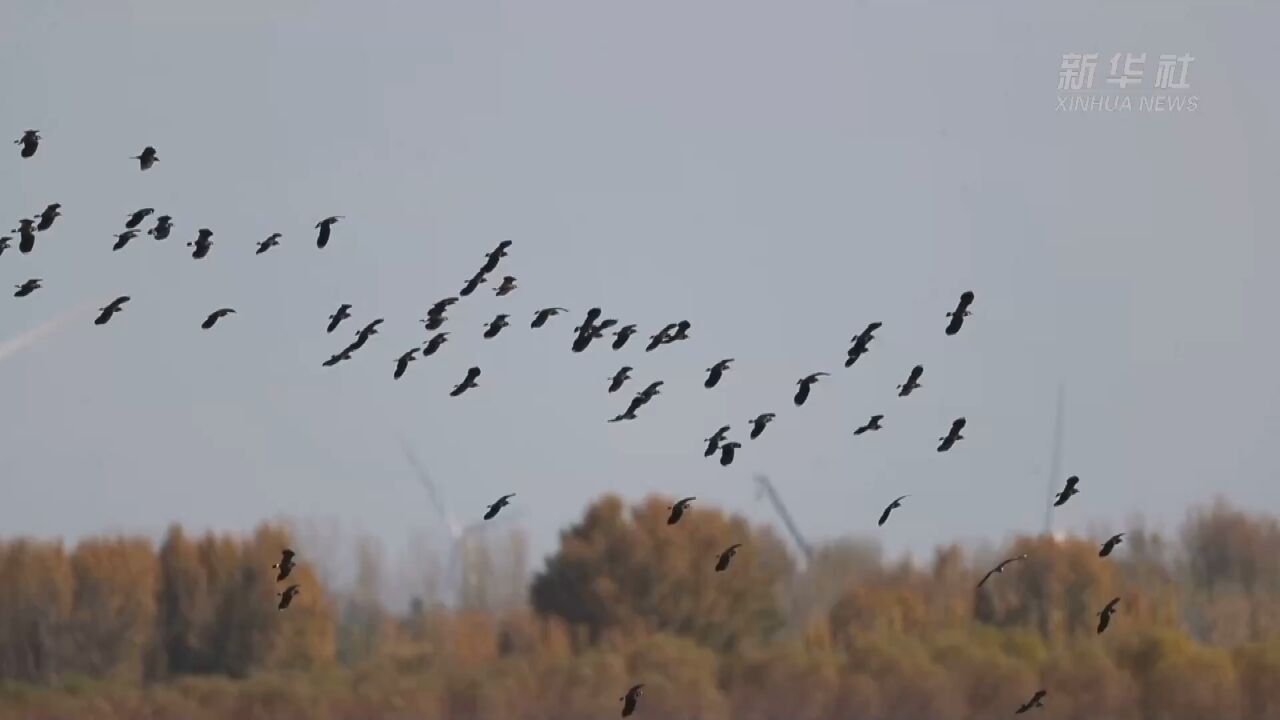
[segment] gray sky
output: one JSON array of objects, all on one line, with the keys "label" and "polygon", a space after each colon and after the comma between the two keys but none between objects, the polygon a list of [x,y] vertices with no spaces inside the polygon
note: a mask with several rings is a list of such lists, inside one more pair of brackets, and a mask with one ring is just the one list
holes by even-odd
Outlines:
[{"label": "gray sky", "polygon": [[[395,549],[413,530],[438,524],[399,449],[408,437],[464,521],[510,491],[539,552],[600,492],[688,494],[772,523],[773,511],[755,498],[752,473],[770,474],[811,539],[872,531],[895,553],[953,540],[997,540],[1041,526],[1056,382],[1068,387],[1064,474],[1080,474],[1083,492],[1056,516],[1060,530],[1118,527],[1136,513],[1167,526],[1218,492],[1255,511],[1280,512],[1274,443],[1280,431],[1276,197],[1280,194],[1277,8],[1072,2],[1061,5],[792,2],[258,2],[109,4],[19,1],[0,11],[0,215],[6,224],[61,201],[64,215],[30,255],[0,256],[0,289],[39,276],[46,286],[24,300],[0,294],[0,344],[87,304],[67,325],[0,363],[0,533],[44,536],[162,529],[169,521],[237,530],[269,516],[330,517],[377,532]],[[1060,55],[1099,51],[1098,87],[1111,52],[1148,52],[1147,83],[1160,53],[1189,53],[1197,113],[1055,113]],[[393,358],[426,337],[417,321],[433,301],[454,293],[502,238],[516,242],[504,264],[521,288],[502,299],[488,286],[450,312],[451,343],[393,383]],[[592,304],[650,334],[667,321],[692,320],[692,340],[656,350],[568,352],[571,327]],[[780,417],[728,470],[702,457],[702,439],[724,421],[744,440],[747,418],[767,410]],[[667,390],[630,423],[606,424],[632,393],[605,394],[606,378],[624,363],[636,366],[634,387],[663,378]],[[163,245],[144,236],[117,254],[109,249],[128,212],[146,205],[175,217],[175,234]],[[319,365],[375,315],[388,322],[351,363]],[[848,339],[872,319],[885,322],[869,354],[849,371],[841,367]],[[944,337],[945,315],[965,288],[977,292],[974,314],[957,337]],[[790,404],[796,378],[819,369],[832,372],[801,410]],[[936,439],[958,415],[967,416],[966,439],[948,454],[934,453]],[[39,155],[23,162],[8,141],[30,126],[44,131]],[[92,326],[90,311],[122,293],[134,299],[105,329]],[[346,215],[325,252],[315,249],[313,224],[328,214]],[[724,356],[738,359],[718,389],[702,389],[703,369]],[[201,226],[215,230],[212,254],[196,263],[185,246]],[[482,367],[481,388],[456,399],[446,395],[471,364]],[[553,304],[573,309],[538,332],[527,327],[534,309]],[[925,365],[922,390],[903,400],[894,391],[914,363]],[[326,336],[326,317],[342,301],[354,304],[354,320]],[[873,522],[890,498],[915,494],[882,531]],[[853,438],[850,431],[873,413],[885,413],[884,432]],[[146,174],[127,158],[154,144],[162,160]],[[510,311],[514,326],[482,341],[482,323]],[[240,311],[207,333],[199,321],[224,304]],[[284,232],[283,246],[255,258],[253,242]]]}]

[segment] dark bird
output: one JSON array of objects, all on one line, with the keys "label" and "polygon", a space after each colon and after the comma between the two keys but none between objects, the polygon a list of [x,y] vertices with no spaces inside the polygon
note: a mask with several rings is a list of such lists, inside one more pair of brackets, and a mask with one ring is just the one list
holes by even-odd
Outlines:
[{"label": "dark bird", "polygon": [[496,289],[495,287],[495,295],[500,297],[509,294],[517,288],[516,277],[508,275],[503,277],[502,281]]},{"label": "dark bird", "polygon": [[676,503],[668,508],[671,512],[667,521],[667,525],[674,525],[681,519],[691,503],[697,497],[687,497],[677,501]]},{"label": "dark bird", "polygon": [[884,509],[878,521],[878,526],[883,526],[889,518],[891,513],[893,510],[901,507],[901,501],[911,495],[903,495],[894,500],[893,502]]},{"label": "dark bird", "polygon": [[981,588],[993,574],[1002,574],[1007,566],[1013,563],[1024,560],[1028,557],[1026,553],[1020,555],[1003,561],[993,569],[989,570],[976,587]]},{"label": "dark bird", "polygon": [[495,502],[487,506],[487,511],[482,518],[487,521],[493,519],[499,512],[503,508],[510,504],[509,500],[517,494],[511,493],[502,496]]},{"label": "dark bird", "polygon": [[1099,557],[1108,557],[1112,552],[1116,546],[1122,544],[1125,533],[1119,533],[1112,536],[1104,542],[1099,552]]},{"label": "dark bird", "polygon": [[478,274],[483,275],[493,271],[497,266],[500,260],[508,255],[507,250],[513,243],[509,240],[505,240],[500,242],[494,250],[486,254],[486,260]]},{"label": "dark bird", "polygon": [[478,272],[471,277],[463,288],[459,291],[459,295],[465,297],[470,295],[482,284],[486,282],[486,277],[484,272]]},{"label": "dark bird", "polygon": [[681,320],[676,326],[675,331],[666,338],[664,342],[669,343],[689,339],[688,331],[692,324],[686,320]]},{"label": "dark bird", "polygon": [[568,311],[564,308],[556,307],[550,307],[538,310],[531,324],[531,328],[537,329],[543,327],[550,318]]},{"label": "dark bird", "polygon": [[149,216],[154,213],[154,208],[142,208],[132,213],[126,222],[125,227],[127,229],[132,229],[136,228]]},{"label": "dark bird", "polygon": [[33,220],[25,218],[19,221],[19,228],[12,229],[11,232],[19,232],[19,251],[24,254],[30,253],[34,249],[35,237],[35,224]]},{"label": "dark bird", "polygon": [[447,341],[449,333],[445,330],[432,336],[424,345],[422,352],[423,357],[429,357],[438,351],[443,344]]},{"label": "dark bird", "polygon": [[5,250],[9,249],[12,238],[11,236],[4,236],[0,238],[0,256],[2,256]]},{"label": "dark bird", "polygon": [[332,367],[340,362],[351,358],[351,348],[346,348],[341,352],[332,356],[321,365],[327,367]]},{"label": "dark bird", "polygon": [[753,425],[748,437],[753,440],[759,437],[763,432],[769,423],[773,421],[775,417],[775,413],[762,413],[755,418],[749,421]]},{"label": "dark bird", "polygon": [[393,379],[398,379],[404,375],[410,362],[416,360],[418,353],[418,349],[416,347],[404,353],[397,359]]},{"label": "dark bird", "polygon": [[300,591],[299,585],[295,584],[289,586],[283,591],[277,594],[281,598],[278,605],[278,610],[282,611],[287,608],[288,608],[293,599]]},{"label": "dark bird", "polygon": [[720,453],[721,451],[720,462],[721,466],[729,466],[733,461],[735,457],[735,450],[741,447],[741,443],[734,441],[720,444]]},{"label": "dark bird", "polygon": [[661,345],[667,342],[669,337],[678,328],[678,323],[670,323],[654,335],[650,336],[650,341],[646,347],[646,352],[652,351]]},{"label": "dark bird", "polygon": [[875,414],[863,425],[854,430],[853,434],[856,436],[871,431],[877,431],[882,429],[881,421],[885,415],[882,414]]},{"label": "dark bird", "polygon": [[848,351],[844,366],[847,368],[852,366],[861,356],[867,352],[870,341],[874,338],[874,332],[882,326],[882,322],[872,322],[859,334],[855,336],[851,339],[852,346]]},{"label": "dark bird", "polygon": [[641,697],[644,684],[638,684],[629,689],[624,697],[618,699],[624,703],[621,713],[621,717],[628,717],[635,711],[639,697]]},{"label": "dark bird", "polygon": [[172,220],[171,216],[165,215],[157,217],[157,223],[152,229],[148,230],[148,234],[152,236],[155,240],[160,241],[167,239],[171,233],[172,227]]},{"label": "dark bird", "polygon": [[1111,617],[1121,599],[1120,597],[1115,597],[1100,611],[1096,614],[1099,616],[1099,623],[1097,629],[1097,634],[1102,634],[1110,624]]},{"label": "dark bird", "polygon": [[111,318],[116,313],[121,311],[123,305],[131,299],[129,296],[120,296],[104,307],[100,309],[100,313],[94,321],[96,325],[105,325]]},{"label": "dark bird", "polygon": [[36,153],[41,138],[38,130],[26,130],[20,138],[14,141],[14,144],[21,144],[20,155],[23,158],[30,158]]},{"label": "dark bird", "polygon": [[574,332],[578,334],[591,334],[595,326],[594,323],[602,315],[602,309],[598,307],[593,307],[588,310],[584,319],[579,326],[574,328]]},{"label": "dark bird", "polygon": [[734,359],[732,358],[727,358],[716,363],[711,367],[707,369],[708,376],[704,382],[704,387],[709,389],[713,388],[718,384],[722,377],[724,372],[729,369],[730,365]]},{"label": "dark bird", "polygon": [[475,381],[481,373],[480,367],[471,367],[467,372],[467,374],[463,381],[455,386],[449,395],[455,397],[459,396],[468,389],[476,387],[478,385]]},{"label": "dark bird", "polygon": [[338,309],[328,317],[329,321],[326,332],[332,333],[342,321],[351,317],[350,312],[352,305],[344,303],[340,305]]},{"label": "dark bird", "polygon": [[54,203],[47,206],[45,210],[35,218],[38,222],[36,230],[41,232],[50,229],[56,218],[61,216],[60,209],[61,203]]},{"label": "dark bird", "polygon": [[451,306],[459,301],[459,297],[448,297],[434,303],[427,311],[428,318],[439,317],[443,317],[447,311]]},{"label": "dark bird", "polygon": [[710,437],[705,440],[707,446],[704,452],[704,457],[709,457],[716,453],[720,448],[721,443],[726,439],[727,434],[730,429],[729,424],[721,427]]},{"label": "dark bird", "polygon": [[638,330],[635,324],[629,324],[622,327],[613,334],[615,338],[612,344],[612,349],[617,350],[621,349],[627,342],[630,338]]},{"label": "dark bird", "polygon": [[1079,477],[1074,475],[1067,478],[1065,486],[1063,490],[1056,494],[1056,500],[1053,505],[1056,507],[1061,507],[1073,496],[1079,493],[1077,487],[1079,483]]},{"label": "dark bird", "polygon": [[607,422],[612,423],[628,420],[633,420],[637,418],[636,409],[644,403],[634,398],[627,410],[607,421]]},{"label": "dark bird", "polygon": [[330,216],[317,223],[315,228],[319,230],[316,243],[318,248],[322,249],[326,247],[330,239],[331,231],[332,226],[345,216]]},{"label": "dark bird", "polygon": [[817,372],[804,377],[797,381],[798,389],[793,398],[795,406],[802,406],[806,401],[809,396],[811,386],[817,382],[820,377],[826,376],[830,373],[822,372]]},{"label": "dark bird", "polygon": [[198,231],[198,236],[196,240],[187,244],[188,247],[194,247],[192,257],[196,259],[201,259],[206,257],[213,243],[211,239],[213,232],[207,228],[203,228]]},{"label": "dark bird", "polygon": [[127,230],[114,236],[116,240],[112,247],[113,252],[124,248],[132,239],[136,237],[139,232],[138,230]]},{"label": "dark bird", "polygon": [[1042,702],[1043,698],[1048,694],[1044,689],[1037,691],[1031,699],[1026,703],[1020,706],[1015,712],[1015,714],[1023,714],[1034,708],[1043,708],[1044,706]]},{"label": "dark bird", "polygon": [[626,380],[630,379],[630,372],[633,368],[629,366],[623,366],[609,379],[610,383],[608,387],[608,392],[612,393],[617,391],[622,387]]},{"label": "dark bird", "polygon": [[378,334],[378,326],[384,322],[384,318],[378,318],[370,322],[356,333],[356,341],[350,346],[350,350],[358,349],[364,345],[372,335]]},{"label": "dark bird", "polygon": [[274,569],[278,569],[278,573],[276,578],[276,582],[280,582],[287,578],[295,566],[293,559],[296,554],[290,549],[284,549],[279,562],[270,566]]},{"label": "dark bird", "polygon": [[38,278],[27,279],[24,283],[15,286],[16,290],[13,297],[26,297],[41,287],[42,279]]},{"label": "dark bird", "polygon": [[257,249],[254,254],[259,255],[280,244],[279,239],[283,235],[280,233],[273,233],[265,239],[257,243]]},{"label": "dark bird", "polygon": [[647,402],[660,393],[661,386],[664,385],[664,381],[660,380],[652,382],[637,394]]},{"label": "dark bird", "polygon": [[423,323],[426,330],[433,331],[438,330],[444,324],[447,319],[445,315],[442,314],[438,315],[430,315],[421,321]]},{"label": "dark bird", "polygon": [[961,328],[964,318],[971,315],[968,309],[974,299],[974,293],[971,291],[966,291],[962,293],[956,308],[953,312],[946,313],[950,320],[945,330],[946,335],[955,335]]},{"label": "dark bird", "polygon": [[139,156],[134,156],[129,159],[138,159],[140,168],[143,171],[149,170],[159,159],[155,148],[147,145]]},{"label": "dark bird", "polygon": [[922,375],[924,370],[923,365],[914,366],[905,382],[897,387],[899,391],[897,396],[906,397],[913,391],[922,386],[918,381]]},{"label": "dark bird", "polygon": [[715,567],[715,572],[721,572],[727,569],[732,559],[736,554],[738,548],[742,546],[741,542],[729,547],[718,555],[718,560]]},{"label": "dark bird", "polygon": [[489,339],[496,337],[499,332],[504,328],[508,326],[507,318],[510,317],[506,314],[497,314],[493,320],[483,326],[487,328],[482,337]]},{"label": "dark bird", "polygon": [[230,314],[234,314],[236,311],[231,308],[220,308],[211,313],[202,323],[200,328],[207,330],[213,328],[216,322],[220,319]]},{"label": "dark bird", "polygon": [[958,440],[963,439],[963,437],[960,433],[966,424],[966,420],[963,416],[953,421],[950,429],[946,435],[939,438],[940,443],[936,451],[943,452],[951,449]]}]

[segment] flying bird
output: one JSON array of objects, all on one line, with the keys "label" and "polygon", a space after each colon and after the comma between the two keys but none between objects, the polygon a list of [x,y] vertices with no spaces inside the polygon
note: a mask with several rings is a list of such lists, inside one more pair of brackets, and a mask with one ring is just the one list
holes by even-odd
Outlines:
[{"label": "flying bird", "polygon": [[538,310],[531,324],[531,328],[537,329],[543,327],[550,318],[568,311],[564,308],[556,307],[549,307]]},{"label": "flying bird", "polygon": [[726,439],[727,434],[730,429],[729,424],[721,427],[710,437],[705,440],[707,446],[704,452],[704,457],[709,457],[716,453],[720,448],[721,443]]},{"label": "flying bird", "polygon": [[1099,557],[1108,557],[1112,552],[1116,546],[1122,544],[1125,533],[1119,533],[1112,536],[1104,542],[1099,552]]},{"label": "flying bird", "polygon": [[960,330],[965,318],[971,315],[968,309],[974,299],[974,293],[971,291],[966,291],[962,293],[956,308],[953,312],[946,313],[950,320],[945,330],[945,334],[949,336],[954,335]]},{"label": "flying bird", "polygon": [[855,429],[853,433],[855,436],[863,434],[870,431],[877,431],[882,429],[881,421],[885,415],[882,414],[873,414],[865,424]]},{"label": "flying bird", "polygon": [[615,338],[612,344],[612,350],[620,350],[637,330],[637,326],[633,324],[629,324],[623,326],[613,333]]},{"label": "flying bird", "polygon": [[608,393],[614,393],[622,387],[626,380],[631,379],[629,373],[633,368],[629,366],[623,366],[609,379],[610,383],[608,387]]},{"label": "flying bird", "polygon": [[738,548],[743,545],[740,543],[735,543],[718,555],[718,560],[715,567],[715,572],[721,572],[727,569],[731,560],[736,554]]},{"label": "flying bird", "polygon": [[1042,689],[1037,691],[1031,699],[1026,703],[1020,706],[1015,712],[1015,714],[1023,714],[1034,708],[1044,708],[1042,701],[1045,696],[1046,698],[1047,692]]},{"label": "flying bird", "polygon": [[345,217],[343,216],[330,216],[317,223],[314,227],[319,230],[316,243],[318,248],[322,249],[326,247],[330,239],[332,226]]},{"label": "flying bird", "polygon": [[686,320],[680,320],[677,324],[674,332],[669,335],[664,341],[667,344],[681,340],[685,340],[689,338],[688,331],[691,326],[690,322]]},{"label": "flying bird", "polygon": [[696,497],[687,497],[677,501],[674,505],[669,506],[670,514],[667,521],[667,525],[674,525],[682,518],[692,501],[696,500]]},{"label": "flying bird", "polygon": [[255,255],[259,255],[280,244],[279,239],[283,235],[280,233],[273,233],[265,239],[257,243],[257,250],[255,251]]},{"label": "flying bird", "polygon": [[11,236],[4,236],[0,238],[0,256],[2,256],[5,250],[9,249],[12,238]]},{"label": "flying bird", "polygon": [[1026,553],[1020,555],[1003,561],[994,568],[987,572],[976,587],[981,588],[993,574],[1002,574],[1007,566],[1013,563],[1024,560],[1028,557]]},{"label": "flying bird", "polygon": [[903,495],[894,500],[893,502],[884,509],[878,521],[878,526],[883,526],[889,518],[891,513],[893,510],[901,507],[901,501],[911,495]]},{"label": "flying bird", "polygon": [[30,253],[34,249],[35,237],[35,224],[33,220],[24,218],[19,221],[19,227],[11,230],[11,232],[19,232],[19,249],[21,253],[26,254]]},{"label": "flying bird", "polygon": [[775,417],[775,413],[762,413],[755,418],[749,421],[753,425],[748,437],[753,440],[759,437],[763,432],[769,423],[773,421]]},{"label": "flying bird", "polygon": [[1101,634],[1106,630],[1109,625],[1112,614],[1116,611],[1116,607],[1121,600],[1121,597],[1115,597],[1100,611],[1096,614],[1099,616],[1099,622],[1096,633]]},{"label": "flying bird", "polygon": [[494,250],[486,254],[486,260],[478,274],[483,275],[492,272],[497,266],[500,260],[508,255],[507,250],[513,243],[509,240],[502,240]]},{"label": "flying bird", "polygon": [[213,232],[207,228],[203,228],[198,231],[198,236],[196,240],[187,244],[188,247],[194,247],[192,257],[196,259],[201,259],[206,257],[213,243],[211,239]]},{"label": "flying bird", "polygon": [[438,301],[431,306],[427,312],[428,318],[437,317],[443,317],[447,311],[449,307],[458,302],[460,298],[451,296]]},{"label": "flying bird", "polygon": [[718,384],[722,377],[724,372],[729,369],[730,365],[734,360],[733,358],[727,358],[716,363],[711,367],[707,369],[708,376],[704,382],[704,387],[709,389],[713,388]]},{"label": "flying bird", "polygon": [[495,290],[495,295],[501,297],[509,294],[517,288],[516,277],[508,275],[503,277],[502,281],[499,286]]},{"label": "flying bird", "polygon": [[647,402],[660,393],[661,386],[664,385],[664,381],[660,380],[652,382],[637,394],[641,397],[643,397],[645,402]]},{"label": "flying bird", "polygon": [[121,311],[123,305],[131,299],[129,296],[120,296],[107,305],[100,309],[100,313],[94,321],[96,325],[105,325],[111,318],[116,313]]},{"label": "flying bird", "polygon": [[288,608],[293,599],[300,591],[299,585],[294,584],[287,587],[284,591],[277,593],[277,595],[281,598],[278,605],[278,610],[282,611],[287,608]]},{"label": "flying bird", "polygon": [[636,708],[638,700],[641,697],[644,684],[637,684],[628,690],[624,697],[618,699],[624,703],[621,713],[621,717],[627,717],[633,714]]},{"label": "flying bird", "polygon": [[482,518],[487,521],[493,519],[500,511],[504,507],[510,504],[509,500],[517,494],[511,493],[502,496],[495,502],[487,506],[487,511]]},{"label": "flying bird", "polygon": [[154,209],[149,207],[137,210],[131,214],[125,224],[125,229],[132,229],[136,228],[149,216],[154,213]]},{"label": "flying bird", "polygon": [[415,347],[399,356],[396,362],[395,370],[393,375],[393,379],[398,379],[404,375],[410,362],[416,360],[418,353],[418,348]]},{"label": "flying bird", "polygon": [[138,230],[127,230],[114,236],[116,240],[112,247],[113,252],[123,249],[132,239],[136,237],[139,232]]},{"label": "flying bird", "polygon": [[485,272],[481,271],[472,276],[467,282],[465,286],[459,291],[459,295],[465,297],[470,295],[482,284],[486,282]]},{"label": "flying bird", "polygon": [[1061,507],[1073,496],[1079,493],[1077,487],[1079,483],[1079,477],[1074,475],[1067,478],[1066,483],[1063,490],[1056,494],[1056,500],[1053,505],[1056,507]]},{"label": "flying bird", "polygon": [[803,405],[809,396],[811,386],[817,382],[820,377],[826,376],[830,373],[822,372],[816,372],[804,377],[797,381],[798,389],[794,397],[794,403],[797,407]]},{"label": "flying bird", "polygon": [[868,324],[863,331],[851,339],[852,346],[847,352],[847,356],[844,365],[847,368],[852,366],[861,356],[867,352],[870,341],[874,338],[874,332],[882,326],[882,322],[873,322]]},{"label": "flying bird", "polygon": [[41,287],[42,279],[38,278],[27,279],[24,283],[15,286],[16,290],[14,297],[22,298],[29,295]]},{"label": "flying bird", "polygon": [[966,424],[966,420],[963,416],[953,421],[947,435],[939,438],[940,443],[936,450],[939,452],[944,452],[951,449],[957,441],[964,438],[960,433]]},{"label": "flying bird", "polygon": [[378,333],[378,326],[384,322],[384,318],[378,318],[371,321],[356,333],[357,338],[356,345],[361,346],[373,335]]},{"label": "flying bird", "polygon": [[276,582],[280,582],[287,578],[295,566],[293,559],[295,555],[293,550],[285,548],[282,552],[281,558],[279,562],[272,565],[272,569],[278,569],[278,573],[276,578]]},{"label": "flying bird", "polygon": [[147,145],[139,156],[134,156],[129,159],[138,159],[140,168],[143,171],[149,170],[159,159],[155,148]]},{"label": "flying bird", "polygon": [[456,385],[451,392],[449,396],[456,397],[464,393],[467,389],[477,387],[476,379],[482,373],[479,367],[471,367],[467,372],[466,376],[462,382]]},{"label": "flying bird", "polygon": [[326,367],[332,367],[340,362],[351,358],[351,348],[349,347],[341,352],[332,356],[321,365]]},{"label": "flying bird", "polygon": [[496,337],[501,330],[508,326],[507,318],[510,317],[506,314],[497,314],[493,320],[483,326],[487,328],[482,337],[489,339]]},{"label": "flying bird", "polygon": [[648,352],[652,351],[659,346],[668,342],[668,338],[678,328],[678,323],[670,323],[664,327],[655,334],[650,337],[650,341],[645,349]]},{"label": "flying bird", "polygon": [[30,158],[36,153],[41,138],[38,130],[26,130],[20,138],[14,141],[14,144],[21,144],[20,155],[23,158]]},{"label": "flying bird", "polygon": [[39,221],[35,229],[42,232],[50,229],[56,218],[61,216],[60,209],[61,203],[52,203],[45,208],[35,219]]},{"label": "flying bird", "polygon": [[326,331],[331,334],[342,321],[351,317],[350,312],[352,305],[343,303],[339,307],[334,313],[328,316],[329,322]]},{"label": "flying bird", "polygon": [[428,357],[436,353],[440,348],[447,341],[449,333],[446,331],[441,331],[430,338],[424,345],[422,352],[423,357]]},{"label": "flying bird", "polygon": [[733,461],[735,457],[735,450],[741,447],[741,443],[734,441],[726,443],[721,443],[720,448],[721,455],[719,461],[721,466],[729,466]]},{"label": "flying bird", "polygon": [[220,308],[211,313],[202,323],[200,328],[207,330],[213,328],[216,322],[220,319],[230,314],[234,314],[236,311],[231,308]]},{"label": "flying bird", "polygon": [[899,391],[897,396],[905,397],[911,394],[911,392],[922,386],[918,381],[922,375],[924,370],[923,365],[915,365],[912,369],[906,381],[897,387]]},{"label": "flying bird", "polygon": [[172,220],[171,216],[165,215],[157,217],[156,225],[152,229],[148,230],[148,234],[152,236],[155,240],[160,241],[167,239],[171,233],[172,227]]}]

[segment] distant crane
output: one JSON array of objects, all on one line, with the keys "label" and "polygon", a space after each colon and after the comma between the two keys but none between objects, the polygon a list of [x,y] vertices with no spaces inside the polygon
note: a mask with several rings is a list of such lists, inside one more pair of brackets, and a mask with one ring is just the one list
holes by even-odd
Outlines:
[{"label": "distant crane", "polygon": [[756,475],[754,479],[757,485],[757,499],[767,497],[782,520],[786,528],[808,562],[812,562],[813,552],[811,547],[801,534],[794,520],[774,487],[767,477],[763,475]]}]

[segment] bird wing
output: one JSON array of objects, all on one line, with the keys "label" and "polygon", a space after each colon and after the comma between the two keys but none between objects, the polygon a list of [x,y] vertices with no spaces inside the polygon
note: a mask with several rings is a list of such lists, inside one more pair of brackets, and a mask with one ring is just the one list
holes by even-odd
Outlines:
[{"label": "bird wing", "polygon": [[981,588],[987,581],[996,571],[995,569],[988,571],[983,577],[976,587]]},{"label": "bird wing", "polygon": [[878,525],[881,526],[887,521],[890,515],[893,508],[892,504],[884,509],[878,521]]}]

